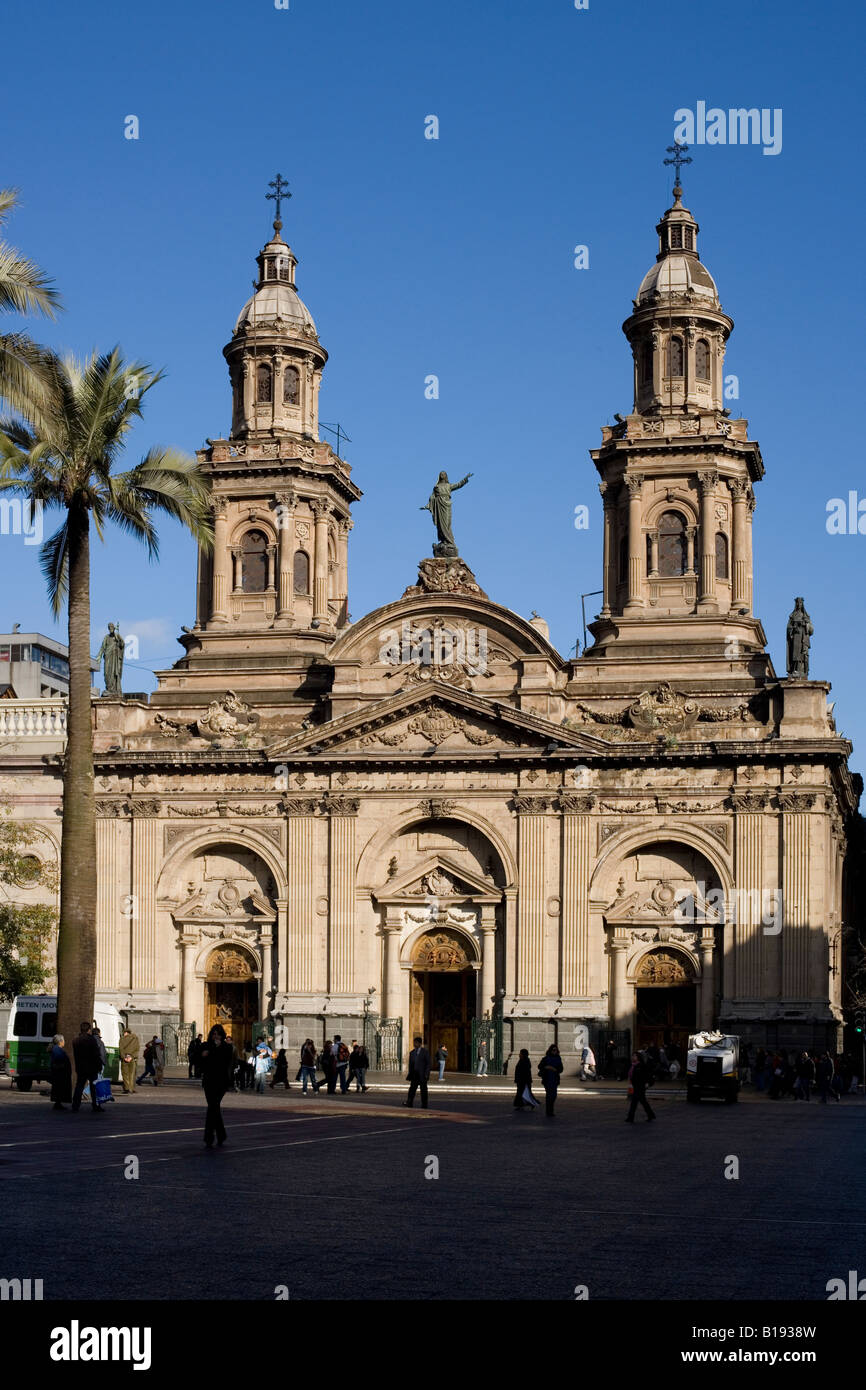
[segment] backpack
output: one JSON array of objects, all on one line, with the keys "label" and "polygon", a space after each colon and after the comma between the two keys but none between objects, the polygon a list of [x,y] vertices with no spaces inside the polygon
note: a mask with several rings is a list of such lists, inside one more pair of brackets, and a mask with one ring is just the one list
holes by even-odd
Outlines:
[{"label": "backpack", "polygon": [[339,1046],[338,1055],[338,1063],[348,1062],[350,1054],[348,1046],[342,1041]]}]

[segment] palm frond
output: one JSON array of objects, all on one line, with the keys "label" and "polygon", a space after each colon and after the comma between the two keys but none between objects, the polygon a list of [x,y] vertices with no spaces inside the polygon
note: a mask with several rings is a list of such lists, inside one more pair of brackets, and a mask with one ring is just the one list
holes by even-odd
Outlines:
[{"label": "palm frond", "polygon": [[69,522],[68,515],[60,528],[41,546],[39,560],[41,569],[47,584],[49,597],[53,612],[56,617],[60,615],[68,593],[68,536]]}]

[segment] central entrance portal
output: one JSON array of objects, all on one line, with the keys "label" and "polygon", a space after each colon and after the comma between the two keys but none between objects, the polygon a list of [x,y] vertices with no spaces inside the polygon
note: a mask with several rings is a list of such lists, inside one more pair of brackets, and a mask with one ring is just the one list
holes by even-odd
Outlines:
[{"label": "central entrance portal", "polygon": [[472,1056],[472,1024],[476,1011],[476,975],[460,937],[455,933],[443,930],[430,932],[421,937],[414,952],[410,989],[410,1019],[409,1048],[415,1035],[420,1034],[432,1057],[441,1045],[448,1051],[447,1070],[472,1071],[474,1060]]},{"label": "central entrance portal", "polygon": [[250,959],[244,951],[231,947],[217,947],[208,959],[205,995],[205,1021],[206,1035],[215,1024],[221,1024],[238,1053],[251,1050],[253,1026],[260,1016],[258,1005],[259,990]]},{"label": "central entrance portal", "polygon": [[681,1059],[685,1058],[689,1034],[696,1032],[696,986],[693,966],[686,956],[677,951],[658,949],[645,955],[636,973],[635,1019],[636,1023],[636,1047],[640,1049],[650,1046],[661,1048],[673,1042],[680,1050]]}]

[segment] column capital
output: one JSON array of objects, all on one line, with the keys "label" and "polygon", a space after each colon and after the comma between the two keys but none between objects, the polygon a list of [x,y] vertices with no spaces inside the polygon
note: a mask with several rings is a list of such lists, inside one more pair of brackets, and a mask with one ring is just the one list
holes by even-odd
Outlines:
[{"label": "column capital", "polygon": [[333,505],[329,499],[321,498],[311,498],[309,504],[317,524],[326,520],[331,514],[333,509]]},{"label": "column capital", "polygon": [[557,804],[557,809],[565,814],[579,814],[591,812],[597,803],[594,795],[579,795],[568,793],[560,793]]},{"label": "column capital", "polygon": [[735,504],[747,501],[750,490],[749,484],[746,480],[738,479],[729,479],[728,486]]},{"label": "column capital", "polygon": [[554,798],[550,795],[538,794],[525,795],[521,794],[513,794],[511,804],[514,811],[521,815],[537,816],[551,813]]},{"label": "column capital", "polygon": [[280,506],[289,510],[294,510],[298,502],[298,495],[292,490],[275,493],[275,500]]},{"label": "column capital", "polygon": [[700,472],[698,476],[701,488],[702,496],[706,497],[710,494],[715,491],[719,481],[719,475],[716,470],[711,469]]},{"label": "column capital", "polygon": [[352,817],[357,816],[360,806],[360,799],[356,797],[350,797],[338,794],[327,794],[325,798],[325,810],[332,817]]},{"label": "column capital", "polygon": [[635,473],[626,476],[623,480],[628,490],[630,499],[640,498],[645,475],[639,473]]}]

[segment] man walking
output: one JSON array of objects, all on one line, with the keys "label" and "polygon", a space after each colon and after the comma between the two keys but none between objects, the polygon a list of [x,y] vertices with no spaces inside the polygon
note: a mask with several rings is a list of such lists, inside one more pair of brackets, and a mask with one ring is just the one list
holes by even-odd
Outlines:
[{"label": "man walking", "polygon": [[410,1084],[407,1098],[402,1105],[412,1109],[416,1092],[420,1087],[421,1097],[421,1108],[428,1108],[428,1083],[431,1067],[431,1061],[429,1052],[423,1044],[423,1040],[419,1035],[413,1039],[414,1045],[409,1057],[408,1078]]},{"label": "man walking", "polygon": [[[313,1039],[308,1038],[304,1043],[301,1054],[301,1068],[302,1090],[304,1095],[317,1093],[321,1084],[316,1080],[317,1052]],[[307,1091],[308,1081],[312,1087],[311,1092]]]},{"label": "man walking", "polygon": [[75,1112],[79,1111],[83,1092],[86,1085],[90,1084],[91,1109],[95,1112],[101,1109],[96,1094],[95,1083],[102,1067],[102,1063],[97,1042],[92,1033],[90,1023],[81,1022],[79,1036],[73,1040],[73,1050],[76,1072],[76,1083],[73,1095],[71,1108]]},{"label": "man walking", "polygon": [[629,1073],[629,1089],[631,1096],[629,1111],[626,1122],[633,1123],[638,1103],[642,1106],[649,1121],[655,1120],[656,1117],[646,1098],[646,1090],[650,1077],[650,1071],[648,1067],[641,1059],[638,1053],[634,1052],[632,1056],[632,1063]]},{"label": "man walking", "polygon": [[213,1148],[214,1136],[221,1147],[227,1138],[221,1112],[221,1101],[231,1082],[235,1062],[234,1050],[221,1025],[214,1025],[201,1052],[201,1067],[207,1106],[204,1141],[208,1148]]},{"label": "man walking", "polygon": [[488,1070],[487,1045],[485,1041],[480,1041],[478,1049],[478,1057],[477,1076],[487,1076]]},{"label": "man walking", "polygon": [[333,1053],[336,1063],[337,1077],[339,1081],[341,1094],[345,1094],[349,1090],[348,1069],[350,1055],[348,1046],[341,1040],[341,1035],[335,1034],[333,1042]]},{"label": "man walking", "polygon": [[152,1041],[145,1044],[144,1055],[145,1068],[142,1074],[137,1079],[136,1084],[140,1086],[149,1075],[155,1080],[154,1055]]},{"label": "man walking", "polygon": [[140,1041],[137,1035],[131,1032],[127,1024],[120,1039],[119,1046],[119,1052],[121,1060],[121,1077],[124,1094],[132,1094],[135,1090],[135,1078],[136,1064],[140,1049]]},{"label": "man walking", "polygon": [[152,1038],[153,1058],[155,1071],[154,1078],[154,1085],[157,1086],[164,1080],[165,1056],[165,1047],[161,1038],[156,1035]]}]

